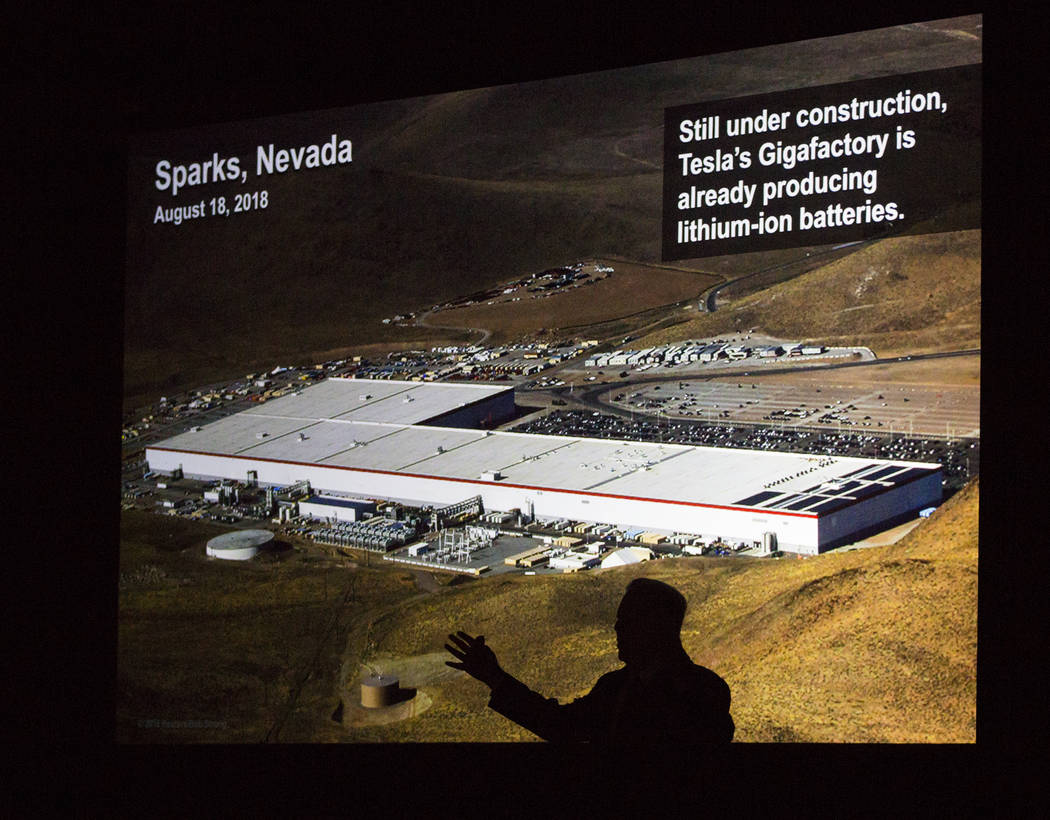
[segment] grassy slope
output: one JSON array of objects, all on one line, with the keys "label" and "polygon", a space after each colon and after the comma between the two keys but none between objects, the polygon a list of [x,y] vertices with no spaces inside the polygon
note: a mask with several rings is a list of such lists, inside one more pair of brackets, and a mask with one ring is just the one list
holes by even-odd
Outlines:
[{"label": "grassy slope", "polygon": [[[222,562],[204,557],[203,542],[229,528],[134,512],[122,515],[117,668],[117,739],[122,742],[259,742],[277,725],[280,740],[305,741],[326,737],[344,641],[349,625],[365,611],[416,594],[399,573],[363,568],[331,571],[326,581],[323,570],[307,566],[290,554],[277,565],[258,558],[247,564]],[[353,602],[340,603],[352,572],[358,575]],[[178,726],[161,728],[139,725],[142,720],[172,721]],[[186,721],[208,721],[222,726],[187,726]],[[290,697],[298,689],[297,708],[289,711]]]},{"label": "grassy slope", "polygon": [[822,742],[974,742],[976,703],[977,542],[978,489],[976,482],[951,500],[929,520],[895,545],[793,562],[798,566],[775,567],[748,578],[737,576],[713,599],[691,613],[698,630],[687,640],[696,655],[720,670],[733,687],[740,739],[764,741],[791,739]]},{"label": "grassy slope", "polygon": [[[713,667],[731,684],[739,741],[898,742],[972,742],[975,737],[977,542],[978,486],[974,483],[898,544],[800,560],[671,559],[628,568],[561,577],[488,579],[412,604],[376,636],[375,652],[395,672],[394,658],[435,652],[451,629],[485,633],[507,669],[547,695],[565,700],[585,693],[600,674],[618,666],[611,623],[625,583],[639,575],[664,579],[681,589],[690,602],[682,640],[695,661]],[[468,678],[427,689],[435,704],[422,715],[402,723],[352,731],[350,738],[357,741],[519,740],[533,737],[485,708],[487,689]]]},{"label": "grassy slope", "polygon": [[654,344],[677,339],[712,335],[755,328],[779,338],[813,340],[832,345],[868,345],[880,355],[947,350],[980,346],[980,231],[968,231],[887,239],[809,273],[745,297],[720,299],[718,310],[641,340],[639,344]]}]

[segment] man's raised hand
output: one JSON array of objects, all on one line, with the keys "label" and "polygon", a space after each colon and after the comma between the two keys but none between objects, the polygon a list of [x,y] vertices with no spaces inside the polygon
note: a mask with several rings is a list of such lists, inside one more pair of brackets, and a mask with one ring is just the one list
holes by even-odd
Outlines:
[{"label": "man's raised hand", "polygon": [[449,643],[445,644],[445,649],[459,661],[446,661],[446,665],[466,672],[473,677],[493,688],[502,680],[505,674],[499,664],[494,652],[486,646],[484,636],[473,637],[462,631],[448,635]]}]

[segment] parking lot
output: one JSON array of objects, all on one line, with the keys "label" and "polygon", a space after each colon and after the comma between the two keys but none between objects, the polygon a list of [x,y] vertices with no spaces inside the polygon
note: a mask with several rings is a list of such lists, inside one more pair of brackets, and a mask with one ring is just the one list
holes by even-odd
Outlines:
[{"label": "parking lot", "polygon": [[980,436],[980,386],[898,383],[856,384],[829,372],[823,379],[734,378],[675,381],[610,390],[601,396],[602,401],[620,409],[675,419],[697,419],[710,422],[756,424],[785,428],[814,428],[841,431],[846,429],[947,438]]}]

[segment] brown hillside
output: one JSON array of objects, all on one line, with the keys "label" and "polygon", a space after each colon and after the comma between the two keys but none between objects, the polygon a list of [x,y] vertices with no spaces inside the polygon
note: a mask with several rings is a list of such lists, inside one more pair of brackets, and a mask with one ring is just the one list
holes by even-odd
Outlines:
[{"label": "brown hillside", "polygon": [[799,740],[821,742],[974,742],[976,702],[977,543],[978,488],[976,481],[896,545],[797,561],[780,571],[735,576],[716,599],[693,610],[692,623],[710,625],[719,614],[719,627],[706,636],[696,632],[686,644],[725,676],[733,688],[739,740]]},{"label": "brown hillside", "polygon": [[980,231],[968,231],[886,239],[816,270],[748,296],[720,298],[718,310],[641,340],[639,344],[655,344],[675,339],[710,336],[757,327],[774,337],[817,341],[830,345],[867,345],[879,355],[950,350],[980,346]]},{"label": "brown hillside", "polygon": [[[460,628],[485,634],[506,668],[540,691],[564,701],[585,693],[599,675],[618,666],[611,624],[620,595],[631,578],[641,575],[663,579],[681,589],[690,603],[682,638],[693,659],[718,671],[731,684],[738,741],[893,742],[973,742],[975,737],[977,546],[978,487],[976,480],[898,544],[803,559],[669,559],[626,568],[563,577],[495,578],[455,588],[413,604],[371,630],[374,648],[367,659],[396,674],[400,664],[439,650],[448,631]],[[402,723],[351,730],[353,741],[533,740],[533,736],[485,708],[487,689],[463,675],[421,686],[434,701],[428,712]]]}]

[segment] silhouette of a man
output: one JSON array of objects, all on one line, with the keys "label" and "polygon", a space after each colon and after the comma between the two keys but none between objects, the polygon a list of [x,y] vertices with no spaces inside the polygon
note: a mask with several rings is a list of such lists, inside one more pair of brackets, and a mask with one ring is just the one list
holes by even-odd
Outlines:
[{"label": "silhouette of a man", "polygon": [[462,670],[491,687],[489,707],[548,741],[572,742],[677,743],[708,746],[728,744],[736,729],[730,713],[731,692],[725,681],[713,671],[693,663],[681,645],[680,633],[687,601],[675,588],[658,581],[641,578],[630,581],[619,607],[615,626],[619,656],[625,666],[601,676],[589,693],[566,705],[540,695],[503,670],[482,636],[473,637],[462,631],[450,636],[445,648],[458,660],[445,662],[451,667]]}]

